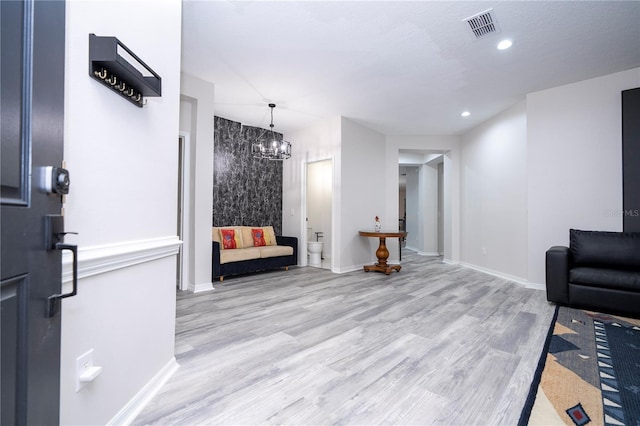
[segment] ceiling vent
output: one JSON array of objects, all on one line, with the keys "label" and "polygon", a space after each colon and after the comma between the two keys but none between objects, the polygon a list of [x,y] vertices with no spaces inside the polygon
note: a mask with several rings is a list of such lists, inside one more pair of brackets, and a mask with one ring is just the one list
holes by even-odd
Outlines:
[{"label": "ceiling vent", "polygon": [[489,9],[479,13],[463,20],[468,24],[476,39],[480,39],[500,32],[500,28],[497,22],[493,9]]}]

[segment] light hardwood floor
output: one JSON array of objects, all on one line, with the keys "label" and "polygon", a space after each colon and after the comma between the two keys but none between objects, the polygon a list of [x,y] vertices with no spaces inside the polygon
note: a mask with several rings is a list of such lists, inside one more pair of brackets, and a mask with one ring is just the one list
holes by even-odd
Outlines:
[{"label": "light hardwood floor", "polygon": [[224,279],[213,292],[177,295],[176,358],[181,367],[135,421],[135,424],[224,425],[263,424],[344,425],[348,424],[477,425],[517,425],[554,311],[542,291],[528,289],[512,282],[403,250],[402,272],[389,275],[360,271],[344,274],[308,267]]}]

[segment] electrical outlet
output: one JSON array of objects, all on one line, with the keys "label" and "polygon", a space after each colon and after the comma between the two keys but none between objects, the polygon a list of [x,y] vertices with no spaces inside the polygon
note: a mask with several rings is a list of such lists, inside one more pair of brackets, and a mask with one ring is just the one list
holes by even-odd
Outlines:
[{"label": "electrical outlet", "polygon": [[96,366],[93,365],[93,348],[76,359],[76,392],[80,391],[81,389],[96,378],[102,371],[102,367]]},{"label": "electrical outlet", "polygon": [[482,250],[482,255],[486,255],[487,254],[487,250],[486,247],[482,247],[481,252]]}]

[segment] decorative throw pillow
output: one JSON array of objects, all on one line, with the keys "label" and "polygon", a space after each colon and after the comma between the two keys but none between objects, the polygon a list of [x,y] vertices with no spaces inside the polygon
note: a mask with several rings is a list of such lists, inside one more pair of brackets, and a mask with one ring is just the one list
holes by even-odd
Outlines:
[{"label": "decorative throw pillow", "polygon": [[236,237],[234,229],[220,229],[221,238],[223,246],[223,249],[236,249],[238,246],[236,242]]},{"label": "decorative throw pillow", "polygon": [[258,246],[265,246],[267,245],[265,239],[264,232],[262,228],[252,228],[251,231],[253,239],[253,245],[257,247]]},{"label": "decorative throw pillow", "polygon": [[267,245],[271,246],[272,245],[276,245],[277,243],[273,226],[266,226],[262,228],[264,232],[264,236],[266,244]]}]

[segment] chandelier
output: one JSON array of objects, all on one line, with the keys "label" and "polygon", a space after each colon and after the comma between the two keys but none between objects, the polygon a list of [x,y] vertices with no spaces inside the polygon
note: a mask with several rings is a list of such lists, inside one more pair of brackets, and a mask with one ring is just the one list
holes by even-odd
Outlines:
[{"label": "chandelier", "polygon": [[266,143],[260,140],[252,144],[251,149],[253,157],[256,158],[272,160],[283,160],[291,157],[291,144],[285,140],[278,141],[273,130],[274,126],[273,121],[273,109],[277,106],[271,102],[269,105],[271,112],[270,135]]}]

